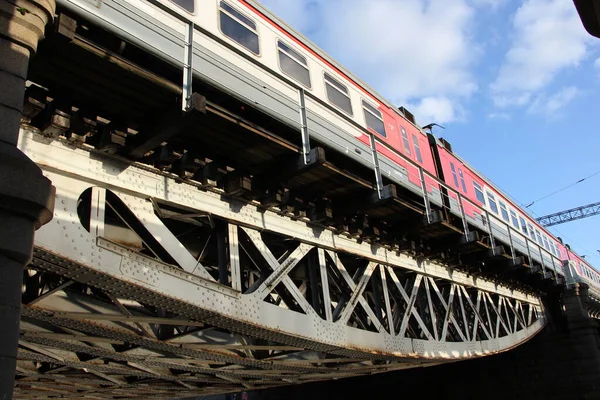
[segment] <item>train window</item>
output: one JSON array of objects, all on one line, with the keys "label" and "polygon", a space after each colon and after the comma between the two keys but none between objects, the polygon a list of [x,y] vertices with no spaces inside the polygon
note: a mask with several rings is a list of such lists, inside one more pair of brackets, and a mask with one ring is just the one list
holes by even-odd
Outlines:
[{"label": "train window", "polygon": [[512,210],[510,210],[510,216],[512,224],[514,228],[519,229],[519,225],[516,212]]},{"label": "train window", "polygon": [[502,217],[504,221],[509,222],[509,218],[508,211],[506,205],[506,204],[501,201],[499,203]]},{"label": "train window", "polygon": [[521,231],[526,235],[528,234],[526,223],[524,218],[520,216],[519,215],[519,219],[521,227]]},{"label": "train window", "polygon": [[461,183],[462,189],[464,193],[467,193],[467,190],[463,173],[461,169],[459,167],[458,171]]},{"label": "train window", "polygon": [[258,55],[260,51],[259,46],[259,41],[256,23],[241,13],[224,1],[220,1],[219,17],[220,27],[223,34],[236,42],[254,54]]},{"label": "train window", "polygon": [[539,230],[535,230],[536,240],[537,238],[537,243],[542,246],[543,246],[543,242],[541,238],[541,234],[540,234]]},{"label": "train window", "polygon": [[477,199],[480,203],[485,204],[485,200],[482,188],[477,182],[473,181],[473,184],[476,196]]},{"label": "train window", "polygon": [[324,77],[327,96],[330,102],[342,110],[350,115],[353,114],[351,102],[349,95],[348,88],[344,85],[335,79],[330,75],[328,73],[324,73]]},{"label": "train window", "polygon": [[528,230],[530,238],[535,242],[536,239],[534,230],[532,225],[528,223]]},{"label": "train window", "polygon": [[455,167],[454,163],[450,162],[450,165],[453,178],[454,184],[458,189],[458,181]]},{"label": "train window", "polygon": [[311,86],[310,75],[306,58],[282,42],[278,40],[278,45],[279,65],[282,71],[296,80],[309,89]]},{"label": "train window", "polygon": [[417,136],[413,135],[412,136],[414,146],[415,154],[418,162],[421,163],[423,162],[422,157],[420,150],[420,149]]},{"label": "train window", "polygon": [[496,201],[495,196],[488,191],[487,190],[488,204],[489,206],[492,212],[493,212],[496,214],[498,214],[498,207]]},{"label": "train window", "polygon": [[550,251],[549,242],[548,244],[548,240],[544,235],[542,238],[544,243],[544,247],[549,251]]},{"label": "train window", "polygon": [[190,13],[194,14],[194,6],[195,0],[171,0],[171,1]]},{"label": "train window", "polygon": [[379,110],[363,100],[362,103],[365,118],[366,126],[379,134],[384,137],[386,137],[386,134],[382,116]]},{"label": "train window", "polygon": [[404,127],[401,126],[402,139],[403,139],[404,146],[408,155],[410,156],[411,154],[410,146],[407,133]]}]

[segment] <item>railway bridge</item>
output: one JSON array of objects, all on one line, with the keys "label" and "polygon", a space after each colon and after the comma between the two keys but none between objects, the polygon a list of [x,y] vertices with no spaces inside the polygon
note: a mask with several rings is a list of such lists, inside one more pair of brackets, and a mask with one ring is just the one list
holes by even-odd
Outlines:
[{"label": "railway bridge", "polygon": [[[298,115],[302,129],[294,129],[252,102],[225,93],[217,83],[204,81],[191,73],[193,28],[174,39],[182,49],[183,69],[143,51],[135,43],[113,35],[66,9],[55,10],[53,2],[2,1],[0,76],[0,312],[3,328],[0,332],[1,398],[18,398],[164,398],[235,392],[369,375],[481,358],[514,349],[560,325],[572,344],[580,337],[590,338],[580,355],[594,355],[585,365],[598,371],[597,324],[599,294],[580,283],[568,264],[538,262],[494,241],[494,229],[483,230],[429,202],[427,183],[449,188],[419,168],[422,193],[405,193],[392,182],[377,162],[377,143],[372,139],[373,168],[366,168],[311,137],[303,92],[299,90]],[[212,68],[205,58],[199,68]],[[442,368],[461,368],[456,363]]]}]

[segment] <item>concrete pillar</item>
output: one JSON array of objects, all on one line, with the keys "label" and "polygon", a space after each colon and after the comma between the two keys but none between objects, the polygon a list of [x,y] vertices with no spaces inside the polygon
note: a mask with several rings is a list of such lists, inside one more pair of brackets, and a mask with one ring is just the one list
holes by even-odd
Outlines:
[{"label": "concrete pillar", "polygon": [[16,147],[29,59],[36,52],[38,41],[43,37],[46,24],[53,20],[55,9],[54,0],[0,0],[0,400],[11,399],[14,382],[20,318],[21,290],[24,266],[31,261],[34,231],[52,218],[54,203],[54,188],[49,180],[43,176],[40,169]]}]

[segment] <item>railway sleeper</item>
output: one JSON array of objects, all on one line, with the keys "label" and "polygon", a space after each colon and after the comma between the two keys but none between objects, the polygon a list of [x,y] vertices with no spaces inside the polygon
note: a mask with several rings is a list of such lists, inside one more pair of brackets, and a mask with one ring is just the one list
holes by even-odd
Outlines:
[{"label": "railway sleeper", "polygon": [[71,107],[56,100],[53,100],[45,104],[44,108],[35,115],[31,120],[30,124],[39,130],[45,137],[57,138],[64,135],[70,128],[70,115]]},{"label": "railway sleeper", "polygon": [[32,118],[36,117],[46,106],[48,99],[48,92],[43,88],[37,85],[31,85],[26,88],[24,99],[24,102],[22,114],[23,118],[30,122]]}]

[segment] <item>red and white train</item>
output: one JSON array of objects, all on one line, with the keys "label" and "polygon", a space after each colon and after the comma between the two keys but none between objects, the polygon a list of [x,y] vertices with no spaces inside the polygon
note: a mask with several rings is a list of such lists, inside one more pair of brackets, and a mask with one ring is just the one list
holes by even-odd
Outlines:
[{"label": "red and white train", "polygon": [[[416,125],[410,113],[389,103],[367,85],[329,57],[325,53],[254,0],[57,0],[58,5],[135,44],[156,56],[182,67],[189,23],[193,23],[191,62],[193,75],[298,130],[308,127],[310,137],[370,168],[378,167],[382,176],[400,186],[421,195],[425,191],[432,206],[445,206],[469,224],[492,233],[492,237],[558,274],[572,276],[600,289],[600,274],[586,262],[541,226],[506,195],[454,153],[447,142],[435,138]],[[378,154],[373,158],[373,148]]]}]

